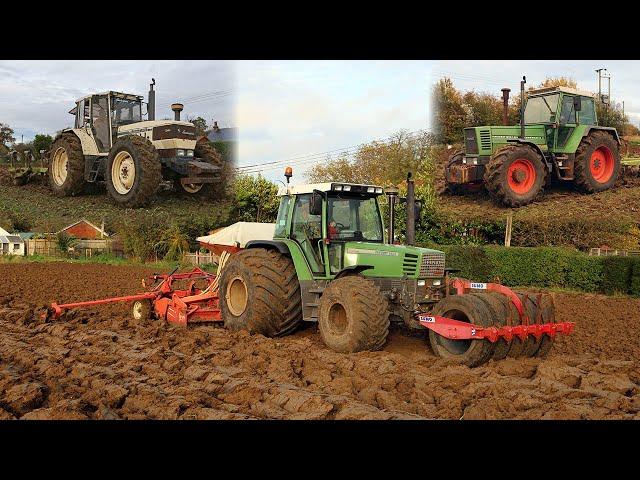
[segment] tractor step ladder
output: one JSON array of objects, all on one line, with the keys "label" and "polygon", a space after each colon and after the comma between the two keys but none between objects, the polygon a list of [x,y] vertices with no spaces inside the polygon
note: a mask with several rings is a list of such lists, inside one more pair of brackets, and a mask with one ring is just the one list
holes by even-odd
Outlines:
[{"label": "tractor step ladder", "polygon": [[92,165],[87,175],[87,181],[91,182],[95,182],[97,178],[100,169],[101,163],[103,157],[96,157],[93,161]]}]

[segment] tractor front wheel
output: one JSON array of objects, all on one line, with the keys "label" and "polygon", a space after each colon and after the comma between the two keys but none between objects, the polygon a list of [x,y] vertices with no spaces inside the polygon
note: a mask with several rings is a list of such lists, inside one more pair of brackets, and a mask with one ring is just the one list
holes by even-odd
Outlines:
[{"label": "tractor front wheel", "polygon": [[149,140],[140,136],[132,135],[118,139],[111,149],[108,157],[105,175],[107,190],[116,203],[124,207],[135,208],[148,204],[155,194],[162,179],[161,166],[157,151]]},{"label": "tractor front wheel", "polygon": [[333,281],[324,291],[319,303],[319,329],[324,343],[332,350],[343,353],[348,353],[369,350],[378,350],[382,348],[387,338],[389,327],[389,319],[388,302],[374,282],[361,276],[347,276]]},{"label": "tractor front wheel", "polygon": [[54,195],[60,197],[73,196],[82,192],[85,183],[84,178],[85,161],[80,140],[74,133],[68,132],[63,134],[55,140],[50,149],[48,171],[49,183]]},{"label": "tractor front wheel", "polygon": [[510,207],[519,207],[533,202],[542,190],[546,182],[547,170],[540,155],[531,146],[520,144],[507,144],[496,151],[485,168],[484,181],[487,189],[492,197],[498,202]]},{"label": "tractor front wheel", "polygon": [[609,134],[603,131],[595,131],[583,138],[576,152],[574,168],[574,183],[581,190],[588,193],[599,192],[610,188],[614,185],[618,178],[621,166],[621,161],[618,142]]},{"label": "tractor front wheel", "polygon": [[192,196],[200,198],[215,199],[223,198],[228,184],[228,168],[219,152],[215,148],[211,142],[203,141],[196,144],[194,151],[194,155],[202,161],[209,164],[220,168],[220,181],[216,183],[207,183],[183,184],[179,177],[174,182],[174,186],[177,191]]},{"label": "tractor front wheel", "polygon": [[225,327],[233,331],[247,330],[251,333],[258,333],[270,337],[282,336],[293,332],[302,318],[302,305],[299,280],[292,260],[278,251],[256,248],[243,250],[230,256],[220,276],[220,308]]}]

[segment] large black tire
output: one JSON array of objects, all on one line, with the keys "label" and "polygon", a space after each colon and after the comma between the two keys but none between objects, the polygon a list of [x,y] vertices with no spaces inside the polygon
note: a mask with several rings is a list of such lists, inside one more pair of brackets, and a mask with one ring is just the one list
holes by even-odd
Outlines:
[{"label": "large black tire", "polygon": [[194,151],[194,155],[202,161],[210,164],[214,166],[220,167],[220,181],[216,183],[201,184],[196,186],[189,186],[189,188],[185,188],[178,177],[174,182],[174,186],[177,191],[190,196],[198,198],[215,199],[224,198],[228,186],[230,173],[221,155],[215,148],[212,143],[203,141],[196,144]]},{"label": "large black tire", "polygon": [[[507,319],[510,313],[509,306],[509,301],[507,297],[499,293],[493,292],[489,292],[485,293],[471,293],[476,296],[487,305],[491,312],[491,317],[493,320],[493,326],[499,328],[507,325]],[[499,338],[495,343],[492,358],[495,360],[500,360],[505,359],[509,351],[510,344],[503,338]]]},{"label": "large black tire", "polygon": [[288,257],[274,250],[255,248],[241,251],[232,255],[223,269],[220,279],[220,308],[225,327],[233,331],[247,330],[251,333],[258,333],[270,337],[287,335],[295,330],[302,318],[302,305],[300,287],[293,261]]},{"label": "large black tire", "polygon": [[[161,165],[157,151],[151,142],[146,138],[136,135],[130,135],[117,139],[110,151],[107,161],[105,175],[107,190],[116,203],[124,207],[134,208],[147,205],[155,195],[162,179]],[[120,153],[129,155],[134,165],[133,182],[127,190],[121,179],[117,175],[114,179],[114,161],[119,161]],[[125,181],[129,181],[131,173],[127,169]]]},{"label": "large black tire", "polygon": [[494,200],[499,203],[509,207],[519,207],[533,202],[543,189],[546,183],[548,172],[539,153],[527,145],[512,143],[499,148],[492,156],[485,168],[484,180],[485,186]]},{"label": "large black tire", "polygon": [[617,182],[621,167],[621,161],[618,142],[608,132],[595,130],[583,138],[576,152],[574,167],[574,182],[577,188],[587,193],[596,193],[610,188]]},{"label": "large black tire", "polygon": [[334,351],[345,353],[381,349],[385,344],[389,329],[389,317],[388,302],[374,282],[361,276],[352,275],[333,280],[324,291],[320,299],[318,320],[320,333],[325,344]]},{"label": "large black tire", "polygon": [[[485,339],[471,340],[456,340],[448,339],[429,329],[429,339],[431,347],[435,354],[441,358],[448,360],[452,360],[470,367],[475,367],[485,363],[491,359],[496,345]],[[434,306],[433,314],[466,322],[485,327],[489,327],[493,325],[492,311],[478,295],[470,294],[463,295],[449,295]]]},{"label": "large black tire", "polygon": [[445,170],[444,174],[446,190],[450,193],[454,195],[459,195],[464,193],[466,191],[462,185],[454,183],[450,183],[450,177],[449,172],[450,168],[454,165],[458,165],[462,164],[462,160],[464,157],[464,150],[457,150],[450,156],[445,166]]},{"label": "large black tire", "polygon": [[[517,293],[518,296],[525,307],[529,317],[530,324],[535,324],[541,317],[541,311],[539,308],[536,295]],[[541,336],[538,340],[534,335],[529,335],[525,340],[522,354],[526,357],[533,357],[539,349],[543,338]],[[544,323],[543,319],[540,323]]]},{"label": "large black tire", "polygon": [[[541,313],[542,323],[556,323],[555,305],[552,296],[547,294],[548,295],[543,295],[539,303],[538,307]],[[553,345],[554,340],[547,335],[543,335],[539,348],[535,354],[536,357],[546,357],[551,349]]]},{"label": "large black tire", "polygon": [[[55,196],[60,197],[74,196],[81,193],[85,183],[84,179],[85,161],[80,140],[73,132],[66,132],[56,139],[51,146],[49,152],[48,175],[50,188]],[[62,180],[57,164],[61,161],[59,155],[66,155],[66,177]]]}]

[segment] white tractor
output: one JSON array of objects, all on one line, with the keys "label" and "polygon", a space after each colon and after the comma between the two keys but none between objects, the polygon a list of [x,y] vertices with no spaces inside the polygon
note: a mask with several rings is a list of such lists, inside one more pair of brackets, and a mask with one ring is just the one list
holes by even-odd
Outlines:
[{"label": "white tractor", "polygon": [[77,100],[76,105],[69,113],[75,116],[74,128],[63,129],[56,137],[48,153],[49,161],[49,183],[56,196],[73,196],[82,193],[86,184],[104,181],[109,195],[121,206],[133,208],[146,205],[155,195],[162,181],[172,181],[178,191],[191,195],[212,197],[223,192],[229,167],[206,137],[197,138],[195,125],[179,120],[183,105],[178,103],[171,106],[175,116],[175,120],[155,120],[155,80],[152,79],[147,106],[147,120],[143,120],[142,106],[144,101],[142,96],[111,91],[86,96]]}]

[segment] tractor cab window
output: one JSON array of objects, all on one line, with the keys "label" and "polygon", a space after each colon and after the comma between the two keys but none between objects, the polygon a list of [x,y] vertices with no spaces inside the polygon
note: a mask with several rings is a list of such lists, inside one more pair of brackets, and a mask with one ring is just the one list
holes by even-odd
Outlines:
[{"label": "tractor cab window", "polygon": [[94,96],[92,99],[91,110],[92,124],[97,145],[99,150],[102,152],[108,151],[111,145],[110,138],[110,130],[108,108],[108,101],[107,96]]},{"label": "tractor cab window", "polygon": [[525,124],[554,123],[555,119],[559,96],[559,94],[554,94],[548,95],[528,98],[525,109],[524,118]]},{"label": "tractor cab window", "polygon": [[562,124],[576,124],[576,113],[574,107],[574,97],[565,95],[562,102],[562,106],[559,123]]},{"label": "tractor cab window", "polygon": [[130,124],[142,121],[141,104],[140,100],[131,100],[122,98],[114,97],[112,99],[112,125],[117,126]]},{"label": "tractor cab window", "polygon": [[322,266],[322,253],[319,245],[322,239],[322,215],[312,215],[310,212],[310,202],[312,194],[302,194],[296,196],[293,216],[291,236],[301,247],[305,256],[309,263],[312,271],[315,273],[321,273],[323,269]]},{"label": "tractor cab window", "polygon": [[594,103],[593,98],[585,97],[581,97],[581,109],[579,113],[579,120],[581,124],[590,125],[596,125],[596,119]]},{"label": "tractor cab window", "polygon": [[289,208],[290,202],[291,197],[287,196],[282,196],[280,202],[280,204],[277,216],[276,225],[274,233],[274,238],[282,238],[286,236],[286,228],[288,217]]},{"label": "tractor cab window", "polygon": [[328,208],[328,236],[331,241],[356,241],[383,242],[383,230],[375,197],[368,197],[337,195],[329,197]]},{"label": "tractor cab window", "polygon": [[82,128],[89,123],[90,117],[90,107],[88,99],[83,99],[76,103],[76,107],[69,113],[75,112],[76,119],[75,122],[75,128]]}]

